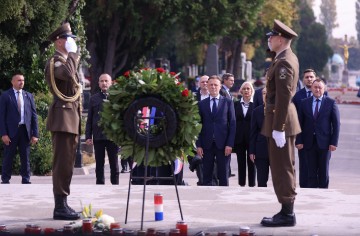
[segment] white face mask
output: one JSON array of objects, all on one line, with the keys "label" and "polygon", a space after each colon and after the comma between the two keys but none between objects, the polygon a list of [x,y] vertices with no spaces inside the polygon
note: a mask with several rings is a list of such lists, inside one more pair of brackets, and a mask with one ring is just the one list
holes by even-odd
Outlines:
[{"label": "white face mask", "polygon": [[270,50],[271,52],[272,50],[271,43],[268,41],[268,47]]}]

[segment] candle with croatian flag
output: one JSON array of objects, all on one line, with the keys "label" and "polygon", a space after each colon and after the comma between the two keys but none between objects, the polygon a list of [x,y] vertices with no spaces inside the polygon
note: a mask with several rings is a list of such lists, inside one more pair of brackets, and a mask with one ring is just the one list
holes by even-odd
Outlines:
[{"label": "candle with croatian flag", "polygon": [[154,195],[154,199],[155,215],[155,221],[162,221],[163,219],[163,198],[162,194],[158,193],[155,193]]}]

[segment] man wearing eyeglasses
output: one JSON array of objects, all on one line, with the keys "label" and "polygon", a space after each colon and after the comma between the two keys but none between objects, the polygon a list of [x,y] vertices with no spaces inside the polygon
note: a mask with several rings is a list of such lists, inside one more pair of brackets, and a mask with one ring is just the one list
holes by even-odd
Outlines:
[{"label": "man wearing eyeglasses", "polygon": [[301,132],[295,105],[291,102],[292,98],[295,94],[298,81],[299,67],[298,59],[291,49],[291,40],[298,36],[292,29],[280,21],[275,19],[273,30],[267,34],[268,38],[268,45],[270,50],[277,54],[271,64],[267,73],[266,94],[264,113],[265,117],[261,133],[267,138],[270,164],[274,189],[279,202],[282,206],[281,211],[272,217],[264,217],[260,223],[264,226],[270,227],[289,226],[295,226],[296,220],[293,208],[296,194],[295,161],[295,139],[297,134]]}]

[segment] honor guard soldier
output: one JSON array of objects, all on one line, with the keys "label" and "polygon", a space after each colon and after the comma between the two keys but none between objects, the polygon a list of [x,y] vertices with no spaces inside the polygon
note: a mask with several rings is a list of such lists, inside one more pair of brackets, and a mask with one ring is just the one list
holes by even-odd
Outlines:
[{"label": "honor guard soldier", "polygon": [[292,39],[298,35],[289,27],[278,20],[274,20],[274,25],[272,31],[267,33],[269,49],[277,54],[271,64],[267,73],[267,80],[266,87],[267,93],[265,101],[265,116],[261,134],[267,137],[270,165],[274,189],[279,202],[283,205],[281,211],[272,217],[264,217],[261,223],[264,226],[274,227],[279,226],[293,226],[297,223],[293,209],[296,194],[295,190],[296,186],[295,171],[295,139],[297,134],[301,131],[295,106],[291,101],[296,91],[296,87],[298,82],[299,66],[297,57],[290,48]]},{"label": "honor guard soldier", "polygon": [[55,53],[47,62],[45,70],[45,77],[48,85],[53,96],[53,101],[49,109],[46,127],[51,133],[52,138],[53,158],[52,175],[55,204],[53,215],[53,219],[66,220],[75,220],[80,218],[80,214],[67,205],[67,196],[70,195],[70,184],[71,182],[80,132],[81,104],[81,86],[79,80],[79,76],[77,72],[80,56],[74,38],[77,37],[73,35],[69,23],[65,23],[48,36],[48,40],[53,42],[55,47]]}]

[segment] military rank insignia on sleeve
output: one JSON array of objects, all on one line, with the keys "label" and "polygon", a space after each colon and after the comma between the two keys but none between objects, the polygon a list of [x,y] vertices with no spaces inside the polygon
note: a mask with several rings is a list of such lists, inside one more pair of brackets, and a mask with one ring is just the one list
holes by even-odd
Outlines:
[{"label": "military rank insignia on sleeve", "polygon": [[283,66],[281,69],[280,67],[280,79],[285,79],[286,77],[286,70]]}]

